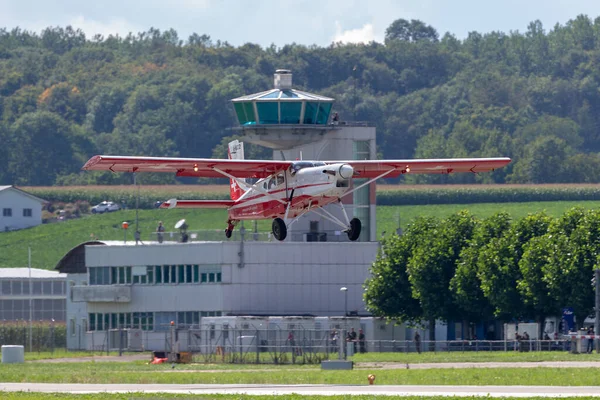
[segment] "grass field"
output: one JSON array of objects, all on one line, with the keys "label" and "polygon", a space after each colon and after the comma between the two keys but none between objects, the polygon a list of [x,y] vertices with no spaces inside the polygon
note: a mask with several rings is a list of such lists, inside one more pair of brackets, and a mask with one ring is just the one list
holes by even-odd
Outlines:
[{"label": "grass field", "polygon": [[[482,353],[456,352],[452,353],[432,353],[414,354],[392,353],[372,353],[354,356],[355,369],[351,371],[322,371],[319,366],[236,365],[228,364],[177,364],[173,370],[170,364],[152,365],[142,362],[109,363],[105,362],[59,363],[48,364],[28,361],[24,364],[0,364],[0,382],[84,383],[112,384],[119,383],[147,384],[152,383],[187,384],[334,384],[366,385],[366,374],[376,373],[376,385],[485,385],[572,386],[600,386],[600,379],[595,368],[556,368],[540,367],[536,368],[434,369],[381,369],[381,365],[369,368],[367,363],[388,361],[414,364],[421,362],[492,362],[565,361],[600,361],[600,355],[575,355],[563,352],[547,352],[525,353],[505,352]],[[77,395],[78,399],[180,398],[249,399],[260,400],[274,397],[270,396],[224,395],[188,395],[127,393],[119,394]],[[2,393],[2,399],[33,399],[72,398],[76,395],[29,393]],[[350,396],[310,396],[314,400],[333,399],[346,399]],[[351,396],[352,399],[389,399],[385,396]],[[407,399],[440,399],[437,397],[413,397]],[[286,396],[278,398],[300,399],[306,396]],[[49,353],[39,353],[40,356],[55,356]]]},{"label": "grass field", "polygon": [[377,384],[384,385],[508,385],[557,386],[561,385],[574,386],[600,386],[600,379],[595,368],[558,368],[550,367],[528,368],[506,368],[408,369],[356,368],[350,371],[324,371],[318,366],[300,369],[281,366],[254,369],[200,370],[188,365],[176,365],[173,370],[170,365],[150,365],[144,362],[109,363],[105,362],[87,362],[83,363],[57,363],[47,364],[41,363],[7,364],[0,365],[0,382],[86,383],[109,384],[127,383],[132,384],[167,383],[178,384],[351,384],[365,384],[367,374],[374,372],[377,376]]},{"label": "grass field", "polygon": [[[132,240],[136,212],[132,210],[123,210],[117,212],[100,215],[90,215],[82,218],[51,224],[46,224],[33,228],[12,232],[0,232],[0,267],[27,267],[27,248],[32,247],[32,266],[36,268],[52,269],[66,252],[78,244],[96,238],[102,240],[123,240],[122,221],[130,221],[128,239]],[[539,211],[545,211],[548,215],[556,217],[573,207],[596,208],[600,207],[600,201],[574,202],[491,203],[463,205],[381,206],[377,208],[377,223],[378,237],[384,232],[394,232],[399,226],[403,228],[418,215],[426,216],[445,217],[465,208],[478,217],[482,218],[504,210],[515,218]],[[225,227],[226,211],[201,209],[185,210],[178,209],[170,210],[139,210],[139,228],[142,233],[142,239],[148,240],[154,231],[159,220],[163,221],[168,231],[180,219],[185,218],[191,230],[213,230],[219,234],[215,236],[219,238]],[[270,221],[257,221],[258,232],[270,232]],[[254,229],[254,223],[250,222],[245,225],[248,230]]]},{"label": "grass field", "polygon": [[[525,362],[546,362],[569,361],[585,362],[600,361],[600,354],[573,354],[561,351],[546,351],[526,352],[502,351],[488,352],[484,351],[476,352],[460,352],[438,352],[408,353],[399,352],[354,354],[350,359],[359,365],[363,363],[378,363],[385,362],[405,364],[436,363],[473,363],[500,362],[504,363]],[[92,352],[56,350],[52,352],[25,352],[25,361],[87,357],[90,361],[102,359],[106,356],[106,352]],[[235,364],[218,362],[220,363],[204,364],[200,363],[186,365],[186,369],[258,369],[263,368],[272,369],[274,364]],[[283,366],[284,369],[295,368],[314,368],[316,365],[306,365],[297,364]],[[147,355],[147,360],[151,359],[151,353],[125,352],[124,355]],[[109,352],[109,356],[117,356],[119,352]],[[157,366],[147,366],[151,370]]]}]

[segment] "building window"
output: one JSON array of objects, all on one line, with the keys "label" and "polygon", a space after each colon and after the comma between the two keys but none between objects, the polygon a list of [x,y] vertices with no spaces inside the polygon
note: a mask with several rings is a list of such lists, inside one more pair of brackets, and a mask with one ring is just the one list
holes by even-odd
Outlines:
[{"label": "building window", "polygon": [[147,278],[148,284],[153,284],[154,282],[154,267],[152,266],[148,266],[147,269]]},{"label": "building window", "polygon": [[181,283],[185,283],[185,266],[183,265],[179,265],[178,268],[178,282]]},{"label": "building window", "polygon": [[171,273],[170,271],[171,278],[170,282],[173,283],[177,283],[177,267],[176,265],[172,265],[171,268]]},{"label": "building window", "polygon": [[3,217],[12,217],[12,209],[10,208],[3,208]]},{"label": "building window", "polygon": [[24,208],[23,211],[23,217],[32,217],[32,209],[30,208]]},{"label": "building window", "polygon": [[156,282],[157,284],[162,283],[162,266],[157,266],[155,267],[156,277]]},{"label": "building window", "polygon": [[[89,275],[89,285],[107,285],[111,284],[110,275],[110,267],[88,267]],[[34,293],[36,292],[36,288],[34,284]],[[116,283],[115,281],[111,283]]]}]

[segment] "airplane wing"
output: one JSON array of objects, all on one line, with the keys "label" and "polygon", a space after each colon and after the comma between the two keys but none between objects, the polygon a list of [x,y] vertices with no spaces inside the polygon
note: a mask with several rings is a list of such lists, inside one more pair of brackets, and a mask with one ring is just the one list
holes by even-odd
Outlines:
[{"label": "airplane wing", "polygon": [[392,160],[373,160],[329,161],[325,163],[347,163],[353,167],[355,174],[354,178],[375,178],[383,174],[388,171],[393,170],[385,177],[395,177],[402,174],[442,174],[468,172],[476,173],[493,171],[510,163],[511,158],[478,158],[434,159]]},{"label": "airplane wing", "polygon": [[211,209],[220,208],[227,208],[231,207],[235,205],[235,201],[231,200],[181,200],[171,199],[161,204],[160,208],[207,208]]},{"label": "airplane wing", "polygon": [[98,170],[118,172],[169,172],[181,177],[225,177],[217,169],[237,178],[263,178],[289,167],[292,161],[256,160],[208,159],[153,157],[119,156],[95,155],[81,169],[86,170]]}]

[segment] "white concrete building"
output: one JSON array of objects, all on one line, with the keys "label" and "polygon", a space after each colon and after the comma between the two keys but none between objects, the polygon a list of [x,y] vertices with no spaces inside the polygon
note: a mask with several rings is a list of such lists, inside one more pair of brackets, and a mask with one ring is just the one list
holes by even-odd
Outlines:
[{"label": "white concrete building", "polygon": [[[156,341],[157,350],[164,349],[164,332],[168,330],[172,320],[176,326],[199,325],[201,317],[257,315],[274,316],[320,316],[343,315],[346,311],[364,315],[366,311],[362,299],[363,285],[378,248],[377,242],[341,243],[205,242],[134,245],[120,242],[93,242],[75,247],[58,264],[57,269],[67,274],[67,319],[72,338],[68,348],[91,347],[90,341],[83,338],[83,332],[96,335],[95,343],[103,343],[96,333],[119,328],[141,330],[147,343]],[[348,292],[340,292],[340,287],[348,287]]]},{"label": "white concrete building", "polygon": [[12,186],[0,186],[0,232],[23,229],[36,226],[42,224],[42,206],[46,201]]},{"label": "white concrete building", "polygon": [[22,268],[0,268],[0,321],[29,321],[31,316],[33,321],[49,321],[53,319],[58,322],[64,322],[66,318],[66,292],[65,283],[67,274],[47,270]]}]

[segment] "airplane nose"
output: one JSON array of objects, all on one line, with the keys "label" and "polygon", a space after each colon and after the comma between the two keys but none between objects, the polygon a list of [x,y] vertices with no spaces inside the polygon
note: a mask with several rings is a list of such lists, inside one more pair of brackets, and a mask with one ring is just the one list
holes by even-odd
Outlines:
[{"label": "airplane nose", "polygon": [[341,178],[344,179],[348,179],[352,178],[354,171],[353,167],[347,164],[342,164],[339,169],[338,173]]}]

